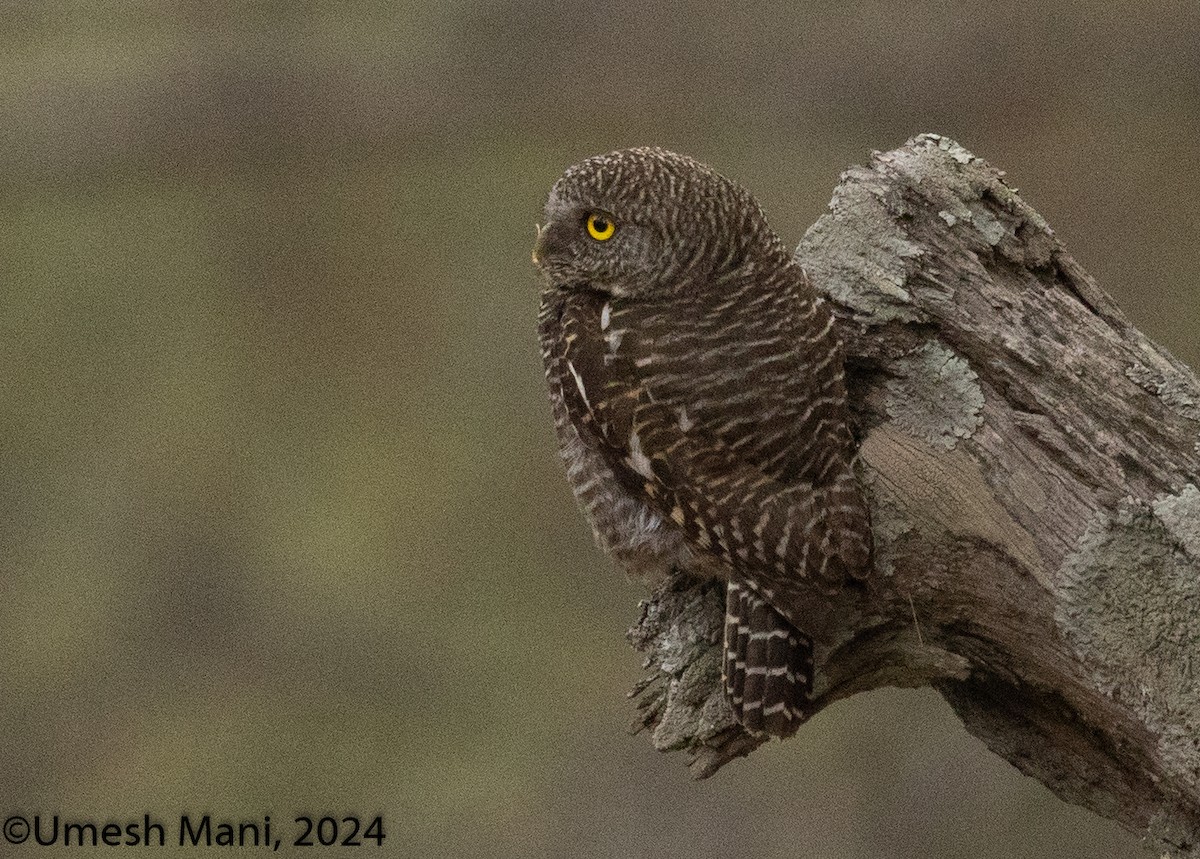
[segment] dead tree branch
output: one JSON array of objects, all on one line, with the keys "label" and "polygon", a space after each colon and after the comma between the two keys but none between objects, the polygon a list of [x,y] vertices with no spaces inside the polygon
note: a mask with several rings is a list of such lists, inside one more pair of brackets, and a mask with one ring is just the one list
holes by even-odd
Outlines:
[{"label": "dead tree branch", "polygon": [[[847,597],[838,635],[818,653],[817,709],[859,691],[885,686],[935,686],[973,732],[996,752],[1064,797],[1145,834],[1174,855],[1200,857],[1200,415],[1200,384],[1188,369],[1136,330],[997,170],[948,139],[926,134],[845,173],[826,214],[806,233],[797,257],[839,310],[862,445],[863,478],[872,496],[877,561],[869,591]],[[638,691],[642,720],[659,749],[688,749],[701,778],[760,744],[738,727],[720,694],[721,589],[677,579],[657,589],[630,635],[652,672]]]}]

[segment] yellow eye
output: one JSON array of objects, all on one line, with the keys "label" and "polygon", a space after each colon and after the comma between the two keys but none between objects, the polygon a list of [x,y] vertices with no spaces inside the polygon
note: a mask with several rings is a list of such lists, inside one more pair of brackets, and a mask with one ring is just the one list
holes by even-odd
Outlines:
[{"label": "yellow eye", "polygon": [[599,213],[591,213],[587,219],[586,224],[589,235],[594,239],[598,241],[605,241],[611,238],[615,232],[615,224],[611,219],[604,215]]}]

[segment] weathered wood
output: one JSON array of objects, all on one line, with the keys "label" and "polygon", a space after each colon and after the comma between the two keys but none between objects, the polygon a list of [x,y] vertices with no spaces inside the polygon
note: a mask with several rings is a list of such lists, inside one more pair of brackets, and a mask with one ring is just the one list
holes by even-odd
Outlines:
[{"label": "weathered wood", "polygon": [[[1154,845],[1180,856],[1200,856],[1200,428],[1200,385],[1188,369],[1136,330],[997,171],[950,140],[926,134],[843,174],[827,213],[808,231],[796,255],[839,311],[862,442],[863,478],[871,493],[877,569],[868,589],[847,593],[836,608],[838,630],[819,645],[815,711],[855,692],[888,685],[936,687],[990,748],[1067,799],[1148,835]],[[650,675],[638,691],[642,720],[659,749],[688,749],[700,778],[761,743],[738,727],[720,693],[721,590],[680,579],[659,586],[629,637],[646,655]]]}]

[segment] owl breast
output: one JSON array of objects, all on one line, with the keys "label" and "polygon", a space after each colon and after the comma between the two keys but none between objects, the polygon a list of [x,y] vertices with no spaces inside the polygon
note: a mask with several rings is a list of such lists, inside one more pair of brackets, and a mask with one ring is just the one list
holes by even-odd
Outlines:
[{"label": "owl breast", "polygon": [[586,443],[570,419],[562,396],[556,396],[552,385],[552,401],[561,457],[564,461],[569,485],[592,527],[597,546],[629,573],[653,584],[677,569],[716,574],[717,570],[699,559],[689,546],[683,532],[626,490],[595,445]]},{"label": "owl breast", "polygon": [[572,378],[572,373],[561,365],[568,362],[562,351],[572,335],[563,330],[561,296],[544,295],[539,318],[539,332],[560,454],[566,467],[568,482],[593,531],[597,545],[627,572],[651,584],[671,574],[673,570],[686,570],[696,575],[724,577],[727,573],[716,560],[703,553],[698,553],[677,524],[649,506],[618,477],[604,451],[605,446],[596,434],[599,428],[587,421],[573,420],[562,387],[564,378]]}]

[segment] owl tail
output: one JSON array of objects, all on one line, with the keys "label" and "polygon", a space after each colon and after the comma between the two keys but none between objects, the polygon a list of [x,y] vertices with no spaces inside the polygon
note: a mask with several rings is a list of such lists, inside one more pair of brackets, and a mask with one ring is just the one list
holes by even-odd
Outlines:
[{"label": "owl tail", "polygon": [[751,590],[748,585],[732,580],[728,584],[724,644],[723,678],[726,695],[742,725],[751,733],[785,737],[794,734],[802,720],[806,702],[812,690],[813,650],[811,639],[799,632],[768,603]]}]

